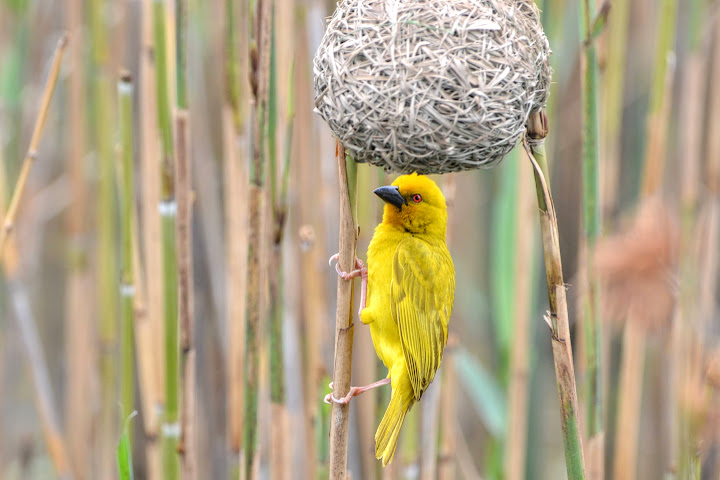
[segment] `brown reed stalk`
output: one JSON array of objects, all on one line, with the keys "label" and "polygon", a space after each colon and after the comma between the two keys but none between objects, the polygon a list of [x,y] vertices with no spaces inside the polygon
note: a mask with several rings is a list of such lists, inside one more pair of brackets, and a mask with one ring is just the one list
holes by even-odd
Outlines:
[{"label": "brown reed stalk", "polygon": [[193,479],[197,477],[197,451],[195,407],[196,375],[193,310],[194,309],[192,255],[192,200],[189,137],[188,110],[181,107],[175,113],[175,143],[176,165],[175,191],[178,208],[177,215],[178,287],[181,361],[182,391],[181,420],[181,437],[178,449],[181,453],[182,479]]},{"label": "brown reed stalk", "polygon": [[178,446],[178,451],[181,456],[181,475],[183,479],[192,480],[197,478],[196,399],[196,363],[194,337],[194,311],[192,253],[192,175],[190,157],[190,133],[188,99],[186,80],[187,58],[187,34],[188,4],[187,0],[177,0],[175,4],[176,62],[176,109],[174,113],[175,191],[177,210],[176,228],[178,296],[178,318],[180,333],[181,402],[180,421],[181,435]]},{"label": "brown reed stalk", "polygon": [[544,112],[534,112],[529,118],[527,135],[523,142],[534,169],[547,280],[549,303],[549,313],[546,320],[550,328],[553,354],[560,405],[560,411],[567,472],[569,480],[583,479],[585,475],[583,451],[578,419],[578,403],[567,308],[565,285],[563,279],[557,218],[547,177],[547,167],[543,143],[547,133],[547,119]]},{"label": "brown reed stalk", "polygon": [[715,20],[713,42],[715,46],[710,81],[712,88],[709,99],[706,129],[708,133],[704,162],[704,176],[708,191],[704,207],[707,213],[706,221],[707,257],[704,258],[700,273],[700,297],[699,314],[702,322],[707,325],[713,318],[717,318],[717,304],[715,297],[718,281],[718,266],[720,262],[717,246],[720,239],[720,137],[716,133],[720,131],[720,69],[720,41],[720,15],[715,14]]},{"label": "brown reed stalk", "polygon": [[[357,166],[353,160],[346,156],[345,149],[339,141],[336,142],[336,152],[338,173],[340,216],[339,239],[339,253],[338,264],[341,271],[351,271],[355,263],[355,253],[357,234],[354,208],[355,204]],[[338,399],[349,393],[352,362],[352,352],[354,327],[353,322],[353,279],[345,280],[338,276],[337,285],[337,296],[335,354],[333,377],[333,395]],[[345,480],[347,475],[347,463],[349,404],[332,403],[330,439],[330,480]]]},{"label": "brown reed stalk", "polygon": [[228,436],[229,447],[234,456],[231,470],[236,469],[240,458],[243,431],[245,348],[245,320],[247,295],[248,221],[248,174],[244,159],[249,156],[248,135],[246,124],[247,107],[249,103],[249,88],[241,88],[248,76],[247,56],[238,53],[248,50],[248,27],[244,16],[237,13],[247,11],[247,2],[235,0],[224,0],[225,31],[223,48],[225,53],[225,103],[223,107],[222,120],[224,189],[226,244],[228,263],[226,273],[228,344],[227,368],[228,386],[227,396]]},{"label": "brown reed stalk", "polygon": [[[64,33],[60,38],[55,51],[49,76],[45,86],[40,108],[28,149],[8,209],[0,205],[0,213],[3,219],[3,227],[0,233],[0,262],[9,283],[9,290],[15,316],[28,357],[34,388],[34,400],[40,417],[43,434],[49,454],[58,475],[62,478],[73,478],[73,474],[67,445],[60,428],[60,418],[54,397],[47,367],[27,291],[19,279],[19,262],[17,250],[12,233],[31,167],[37,157],[37,151],[62,61],[63,54],[68,42],[68,34]],[[4,203],[4,198],[0,198],[0,204]]]},{"label": "brown reed stalk", "polygon": [[626,321],[623,340],[620,374],[617,424],[619,426],[615,444],[615,451],[613,479],[618,480],[628,480],[636,478],[638,459],[638,449],[642,398],[646,335],[631,311]]},{"label": "brown reed stalk", "polygon": [[243,468],[246,480],[253,480],[257,475],[259,466],[258,447],[258,402],[260,379],[261,322],[263,315],[264,281],[267,269],[262,249],[264,219],[266,212],[264,204],[265,164],[265,138],[267,123],[269,72],[270,63],[272,0],[258,0],[251,12],[251,18],[255,21],[250,49],[251,67],[250,78],[253,102],[252,107],[252,154],[250,162],[248,251],[247,288],[247,312],[246,335],[243,446],[244,463]]},{"label": "brown reed stalk", "polygon": [[505,472],[508,480],[520,480],[525,478],[526,471],[529,394],[530,360],[530,334],[532,330],[529,322],[531,314],[532,284],[534,257],[532,240],[535,236],[534,219],[534,200],[532,194],[532,180],[529,169],[518,169],[519,195],[516,212],[516,247],[514,296],[515,300],[513,335],[513,344],[511,350],[509,387],[508,426],[505,461]]},{"label": "brown reed stalk", "polygon": [[223,169],[225,181],[225,198],[226,212],[225,216],[227,257],[228,261],[227,269],[228,349],[228,436],[230,449],[238,459],[242,443],[244,390],[245,314],[246,299],[248,236],[248,192],[244,187],[248,182],[247,171],[241,164],[239,159],[247,155],[247,143],[244,136],[235,131],[232,108],[226,104],[223,110]]},{"label": "brown reed stalk", "polygon": [[660,21],[656,46],[654,70],[650,96],[650,105],[648,113],[646,128],[646,147],[643,168],[641,192],[643,196],[648,196],[656,192],[662,185],[667,152],[667,135],[674,77],[674,63],[670,56],[674,45],[678,4],[678,0],[663,0],[661,6]]},{"label": "brown reed stalk", "polygon": [[23,162],[13,193],[9,206],[4,217],[0,231],[0,261],[2,261],[5,246],[9,236],[12,233],[31,167],[37,158],[39,145],[60,69],[64,52],[68,42],[68,34],[64,33],[58,41],[54,54],[49,76],[44,89],[39,112],[35,124],[28,149]]},{"label": "brown reed stalk", "polygon": [[90,479],[90,467],[91,453],[87,446],[92,440],[92,417],[88,415],[86,402],[91,394],[94,370],[90,366],[96,364],[96,354],[91,333],[93,309],[87,306],[87,292],[92,290],[93,282],[89,265],[89,254],[86,244],[88,232],[88,181],[85,169],[85,157],[87,153],[87,103],[85,99],[87,84],[84,50],[85,41],[83,4],[82,0],[73,0],[66,3],[68,27],[74,41],[69,47],[73,74],[68,78],[69,88],[66,110],[69,114],[70,141],[68,142],[67,163],[73,199],[67,214],[66,227],[69,240],[68,265],[65,318],[66,322],[66,343],[67,387],[65,391],[65,414],[69,454],[78,480]]},{"label": "brown reed stalk", "polygon": [[137,277],[144,287],[138,284],[136,295],[136,310],[145,311],[144,315],[136,315],[136,334],[139,373],[138,378],[140,394],[144,411],[143,420],[146,437],[145,447],[148,465],[148,477],[152,480],[163,478],[161,445],[158,440],[165,398],[165,375],[164,368],[165,346],[163,340],[164,307],[163,302],[163,263],[161,233],[161,221],[157,211],[160,200],[160,172],[158,166],[161,157],[160,136],[158,128],[155,53],[153,30],[153,0],[143,0],[141,7],[141,34],[139,112],[141,191],[140,198],[142,234],[139,245],[144,254]]},{"label": "brown reed stalk", "polygon": [[[27,289],[19,279],[19,264],[16,260],[7,258],[3,262],[4,273],[8,281],[8,290],[21,338],[25,348],[29,363],[34,390],[34,402],[39,416],[43,434],[49,456],[53,464],[56,473],[62,480],[70,480],[74,478],[66,441],[61,430],[60,418],[57,405],[50,380],[49,372],[33,314]],[[13,251],[14,240],[9,240],[8,251]]]}]

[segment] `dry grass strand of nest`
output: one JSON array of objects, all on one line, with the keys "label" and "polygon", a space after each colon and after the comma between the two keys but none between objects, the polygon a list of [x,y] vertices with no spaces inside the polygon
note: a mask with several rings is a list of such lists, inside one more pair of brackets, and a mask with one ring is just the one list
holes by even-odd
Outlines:
[{"label": "dry grass strand of nest", "polygon": [[357,162],[367,162],[398,172],[441,173],[493,166],[514,147],[524,131],[529,114],[545,106],[551,74],[548,58],[550,50],[540,22],[538,9],[531,0],[460,0],[449,2],[441,0],[345,0],[338,3],[314,60],[315,108]]}]

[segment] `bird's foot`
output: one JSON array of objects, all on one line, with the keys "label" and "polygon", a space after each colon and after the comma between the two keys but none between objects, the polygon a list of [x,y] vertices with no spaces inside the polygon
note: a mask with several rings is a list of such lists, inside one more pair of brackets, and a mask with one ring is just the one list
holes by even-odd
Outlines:
[{"label": "bird's foot", "polygon": [[[348,272],[341,271],[338,263],[335,264],[335,268],[338,275],[345,280],[348,280],[359,276],[365,279],[367,278],[367,269],[364,264],[360,259],[356,257],[355,260],[355,270]],[[329,261],[329,265],[332,265],[332,262],[338,260],[339,252],[330,257]]]},{"label": "bird's foot", "polygon": [[[359,387],[350,387],[348,394],[343,397],[338,399],[331,393],[326,395],[324,399],[325,403],[329,404],[333,403],[344,404],[348,404],[352,398],[372,389],[389,384],[391,380],[390,378],[386,378],[381,380],[365,386]],[[332,390],[333,386],[333,381],[328,385]]]},{"label": "bird's foot", "polygon": [[[358,316],[366,306],[368,275],[368,269],[360,259],[356,257],[355,260],[355,265],[356,269],[350,272],[341,271],[338,263],[335,264],[335,268],[338,275],[345,280],[348,280],[360,276],[361,278],[361,290],[360,307],[358,311]],[[332,265],[333,260],[338,260],[339,254],[338,253],[329,258],[329,264]]]}]

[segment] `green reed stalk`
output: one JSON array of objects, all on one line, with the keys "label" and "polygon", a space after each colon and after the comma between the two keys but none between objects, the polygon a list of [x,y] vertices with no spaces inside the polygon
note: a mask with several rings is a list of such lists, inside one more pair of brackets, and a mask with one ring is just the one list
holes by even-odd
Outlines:
[{"label": "green reed stalk", "polygon": [[[592,36],[595,22],[595,0],[583,0],[581,3],[580,16],[583,62],[582,91],[583,126],[583,160],[582,167],[583,189],[583,223],[586,252],[592,252],[600,232],[601,222],[599,194],[598,129],[598,64],[597,53]],[[583,329],[585,333],[586,379],[586,404],[588,424],[588,436],[592,437],[602,431],[602,408],[599,312],[599,297],[598,280],[593,268],[590,255],[586,253],[586,265],[589,288],[584,307],[584,318]]]},{"label": "green reed stalk", "polygon": [[[120,340],[121,374],[120,393],[122,418],[128,418],[134,410],[134,375],[134,303],[135,287],[133,267],[133,249],[134,227],[136,223],[134,203],[133,118],[133,84],[129,73],[124,73],[118,83],[118,100],[121,155],[118,181],[118,187],[120,204],[122,257],[120,290],[121,300],[121,333]],[[132,439],[131,429],[128,429],[129,438]]]},{"label": "green reed stalk", "polygon": [[661,187],[667,153],[667,130],[670,102],[669,88],[671,84],[674,71],[669,69],[668,55],[673,49],[676,31],[678,4],[678,0],[662,0],[657,38],[650,96],[650,103],[647,118],[646,127],[645,150],[641,189],[642,197],[653,194]]},{"label": "green reed stalk", "polygon": [[117,387],[118,373],[117,368],[118,316],[119,303],[118,288],[118,266],[117,255],[120,250],[115,219],[117,210],[114,173],[115,165],[112,136],[116,117],[112,114],[113,106],[111,101],[115,96],[107,70],[110,62],[107,28],[103,20],[104,4],[103,0],[93,0],[90,5],[90,40],[92,63],[92,124],[94,128],[94,144],[98,157],[98,200],[96,212],[98,243],[97,253],[99,322],[101,397],[100,431],[102,431],[100,461],[102,476],[108,475],[113,468],[114,448],[118,431],[116,404],[118,396]]},{"label": "green reed stalk", "polygon": [[553,354],[560,405],[560,414],[568,480],[580,480],[585,478],[584,457],[578,419],[578,406],[565,285],[563,279],[557,218],[548,180],[547,160],[545,155],[544,140],[547,135],[547,119],[544,112],[530,114],[527,137],[524,141],[524,146],[533,165],[535,177],[548,289],[549,311],[546,321],[550,329]]},{"label": "green reed stalk", "polygon": [[161,180],[161,198],[159,208],[160,213],[163,250],[163,283],[165,354],[165,413],[162,427],[164,478],[171,480],[179,478],[179,458],[177,449],[180,435],[179,414],[179,405],[180,387],[179,382],[178,281],[176,231],[177,205],[175,198],[172,134],[168,87],[165,1],[155,0],[153,6],[154,35],[156,58],[156,83],[158,115],[158,123],[162,141]]}]

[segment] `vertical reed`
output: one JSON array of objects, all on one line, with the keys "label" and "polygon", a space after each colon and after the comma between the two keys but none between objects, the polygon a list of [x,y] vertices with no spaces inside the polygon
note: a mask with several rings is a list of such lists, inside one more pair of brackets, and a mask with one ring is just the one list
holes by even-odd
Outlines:
[{"label": "vertical reed", "polygon": [[674,63],[671,63],[671,56],[674,46],[677,18],[678,0],[662,0],[660,12],[660,21],[657,38],[650,96],[650,103],[646,126],[646,139],[645,154],[643,167],[641,193],[644,197],[655,193],[662,185],[667,149],[668,116],[671,105],[671,96],[674,73]]},{"label": "vertical reed", "polygon": [[0,262],[4,275],[8,280],[9,293],[15,317],[28,360],[34,389],[34,400],[38,413],[47,450],[57,475],[64,480],[73,478],[73,471],[66,441],[61,431],[60,417],[51,384],[46,360],[43,351],[27,290],[19,278],[19,262],[17,246],[12,235],[21,199],[22,199],[30,169],[37,157],[37,151],[52,97],[59,73],[64,51],[67,45],[68,37],[65,33],[59,40],[54,53],[53,61],[43,94],[39,112],[27,152],[7,210],[4,207],[4,194],[0,199],[0,215],[2,215],[2,230],[0,234]]},{"label": "vertical reed", "polygon": [[[338,140],[335,147],[339,174],[338,178],[340,195],[340,219],[338,264],[341,271],[351,271],[355,260],[355,249],[357,238],[355,217],[357,164],[345,153],[345,149]],[[337,298],[335,352],[333,379],[333,395],[338,399],[349,393],[352,361],[353,326],[353,280],[337,279]],[[349,404],[332,403],[330,438],[330,466],[329,479],[334,480],[345,480],[347,475],[347,463]]]},{"label": "vertical reed", "polygon": [[162,141],[162,158],[160,166],[161,194],[159,209],[161,220],[163,272],[164,326],[165,352],[165,408],[162,428],[164,477],[173,480],[179,478],[179,459],[177,450],[180,436],[179,411],[179,389],[178,292],[177,244],[176,234],[177,204],[175,196],[175,176],[172,144],[173,140],[170,111],[167,46],[166,41],[166,6],[164,0],[154,0],[153,9],[154,35],[156,59],[156,88],[158,124]]},{"label": "vertical reed", "polygon": [[[286,111],[283,162],[280,170],[278,170],[277,145],[277,123],[278,111],[277,100],[278,96],[277,85],[278,68],[276,57],[275,23],[273,18],[269,83],[268,118],[268,150],[271,212],[272,218],[271,242],[272,248],[268,269],[270,317],[270,397],[272,405],[271,442],[271,470],[272,478],[280,480],[290,478],[289,463],[290,453],[286,447],[287,440],[290,436],[289,427],[289,416],[286,403],[283,338],[284,304],[284,280],[282,248],[288,209],[287,203],[294,109],[293,104],[294,100],[292,80],[290,80]],[[293,68],[291,64],[289,79],[292,79]],[[281,180],[279,192],[277,185],[279,176]]]},{"label": "vertical reed", "polygon": [[186,76],[187,72],[187,30],[188,8],[187,0],[177,0],[175,4],[176,39],[176,109],[174,113],[175,133],[175,189],[177,210],[176,239],[177,244],[178,314],[180,333],[181,366],[182,374],[182,405],[180,425],[181,435],[178,450],[182,457],[182,479],[192,480],[197,477],[197,455],[195,410],[196,376],[196,366],[194,338],[194,313],[192,251],[192,183],[189,116]]},{"label": "vertical reed", "polygon": [[268,99],[268,89],[270,64],[272,0],[258,0],[251,10],[251,18],[254,24],[250,49],[251,67],[250,80],[253,100],[252,119],[252,155],[250,163],[250,186],[247,280],[247,317],[246,332],[244,406],[245,412],[243,430],[244,472],[246,480],[254,480],[258,466],[257,450],[258,440],[258,401],[260,373],[260,347],[261,323],[264,287],[262,283],[266,269],[263,263],[262,240],[264,209],[265,157]]},{"label": "vertical reed", "polygon": [[140,389],[143,406],[143,420],[146,437],[146,451],[149,478],[155,480],[163,478],[160,425],[163,421],[162,417],[165,400],[165,368],[163,284],[163,263],[161,229],[161,220],[157,210],[160,200],[160,170],[158,166],[161,156],[160,135],[158,130],[157,97],[153,12],[156,0],[143,0],[141,15],[141,36],[139,100],[139,122],[141,169],[141,193],[140,197],[142,217],[142,250],[144,254],[142,267],[137,270],[138,288],[142,283],[145,287],[136,289],[136,307],[139,311],[146,310],[144,314],[138,315],[136,328]]},{"label": "vertical reed", "polygon": [[[583,234],[581,251],[592,251],[600,233],[601,221],[599,190],[600,173],[598,159],[598,61],[594,37],[594,27],[599,21],[603,22],[608,10],[602,10],[596,14],[594,0],[582,0],[580,10],[581,38],[583,43],[582,56],[583,152],[582,174],[583,182]],[[603,421],[601,408],[602,406],[600,345],[599,310],[600,302],[597,279],[588,255],[582,255],[585,259],[587,290],[583,311],[583,329],[585,337],[586,395],[587,432],[593,452],[589,457],[591,464],[591,471],[595,471],[604,458],[602,440]]]},{"label": "vertical reed", "polygon": [[[532,349],[531,336],[532,328],[530,324],[532,305],[536,258],[532,240],[536,233],[533,221],[534,211],[532,193],[532,180],[529,169],[516,168],[514,181],[518,184],[517,192],[518,198],[514,214],[516,223],[514,244],[515,246],[514,283],[512,287],[514,305],[513,312],[513,331],[511,353],[509,361],[508,410],[508,431],[505,456],[505,472],[507,480],[520,480],[525,478],[528,446],[527,433],[528,429],[530,367],[530,357]],[[513,160],[519,163],[523,153],[519,152]]]},{"label": "vertical reed", "polygon": [[66,223],[68,239],[68,272],[65,316],[66,322],[65,336],[67,375],[68,382],[65,391],[65,414],[69,453],[77,478],[83,480],[91,478],[90,465],[91,453],[87,447],[92,437],[92,419],[87,413],[86,399],[90,396],[94,372],[91,366],[96,364],[93,338],[91,332],[93,317],[93,308],[87,308],[87,294],[93,287],[91,272],[89,265],[89,252],[86,244],[90,226],[87,218],[90,195],[85,164],[87,152],[87,75],[84,51],[85,40],[83,2],[79,0],[67,1],[68,26],[73,42],[69,45],[72,74],[68,80],[69,88],[66,109],[69,113],[70,140],[67,152],[67,167],[74,199],[68,211]]},{"label": "vertical reed", "polygon": [[248,154],[248,142],[246,136],[246,116],[248,100],[248,89],[240,89],[248,75],[245,60],[247,56],[239,53],[247,50],[247,26],[239,12],[245,12],[248,5],[237,0],[224,0],[225,26],[224,42],[225,94],[222,119],[223,123],[223,167],[225,179],[224,195],[225,199],[226,240],[228,263],[226,276],[228,340],[228,392],[227,403],[229,447],[234,456],[231,470],[237,469],[242,443],[244,397],[245,316],[248,249],[248,203],[246,158]]},{"label": "vertical reed", "polygon": [[109,37],[104,16],[105,3],[101,0],[93,0],[90,4],[90,21],[92,68],[92,96],[94,135],[94,143],[98,166],[97,207],[95,212],[97,225],[97,260],[99,320],[98,332],[100,345],[101,407],[98,429],[100,433],[99,477],[108,477],[115,469],[115,445],[119,431],[116,401],[118,397],[118,370],[117,365],[119,296],[118,285],[118,240],[116,224],[117,209],[114,173],[116,165],[112,137],[117,116],[113,114],[115,97],[111,80],[111,60]]},{"label": "vertical reed", "polygon": [[528,123],[528,132],[524,142],[524,146],[532,163],[534,170],[543,244],[549,300],[549,313],[546,319],[551,332],[551,339],[560,404],[560,412],[568,480],[585,479],[584,457],[578,419],[578,407],[571,341],[568,318],[565,285],[563,279],[557,218],[547,177],[547,162],[545,158],[544,139],[547,135],[547,119],[543,111],[531,114]]},{"label": "vertical reed", "polygon": [[[133,243],[135,233],[134,228],[136,223],[134,203],[133,100],[133,84],[129,72],[123,72],[117,86],[120,136],[120,162],[117,175],[121,224],[121,245],[120,294],[121,298],[120,341],[121,374],[120,389],[120,405],[123,419],[127,419],[135,409],[134,400],[135,396],[134,383],[135,376],[134,359],[134,321],[135,307],[134,303],[135,289]],[[129,441],[132,441],[133,436],[128,428]]]}]

